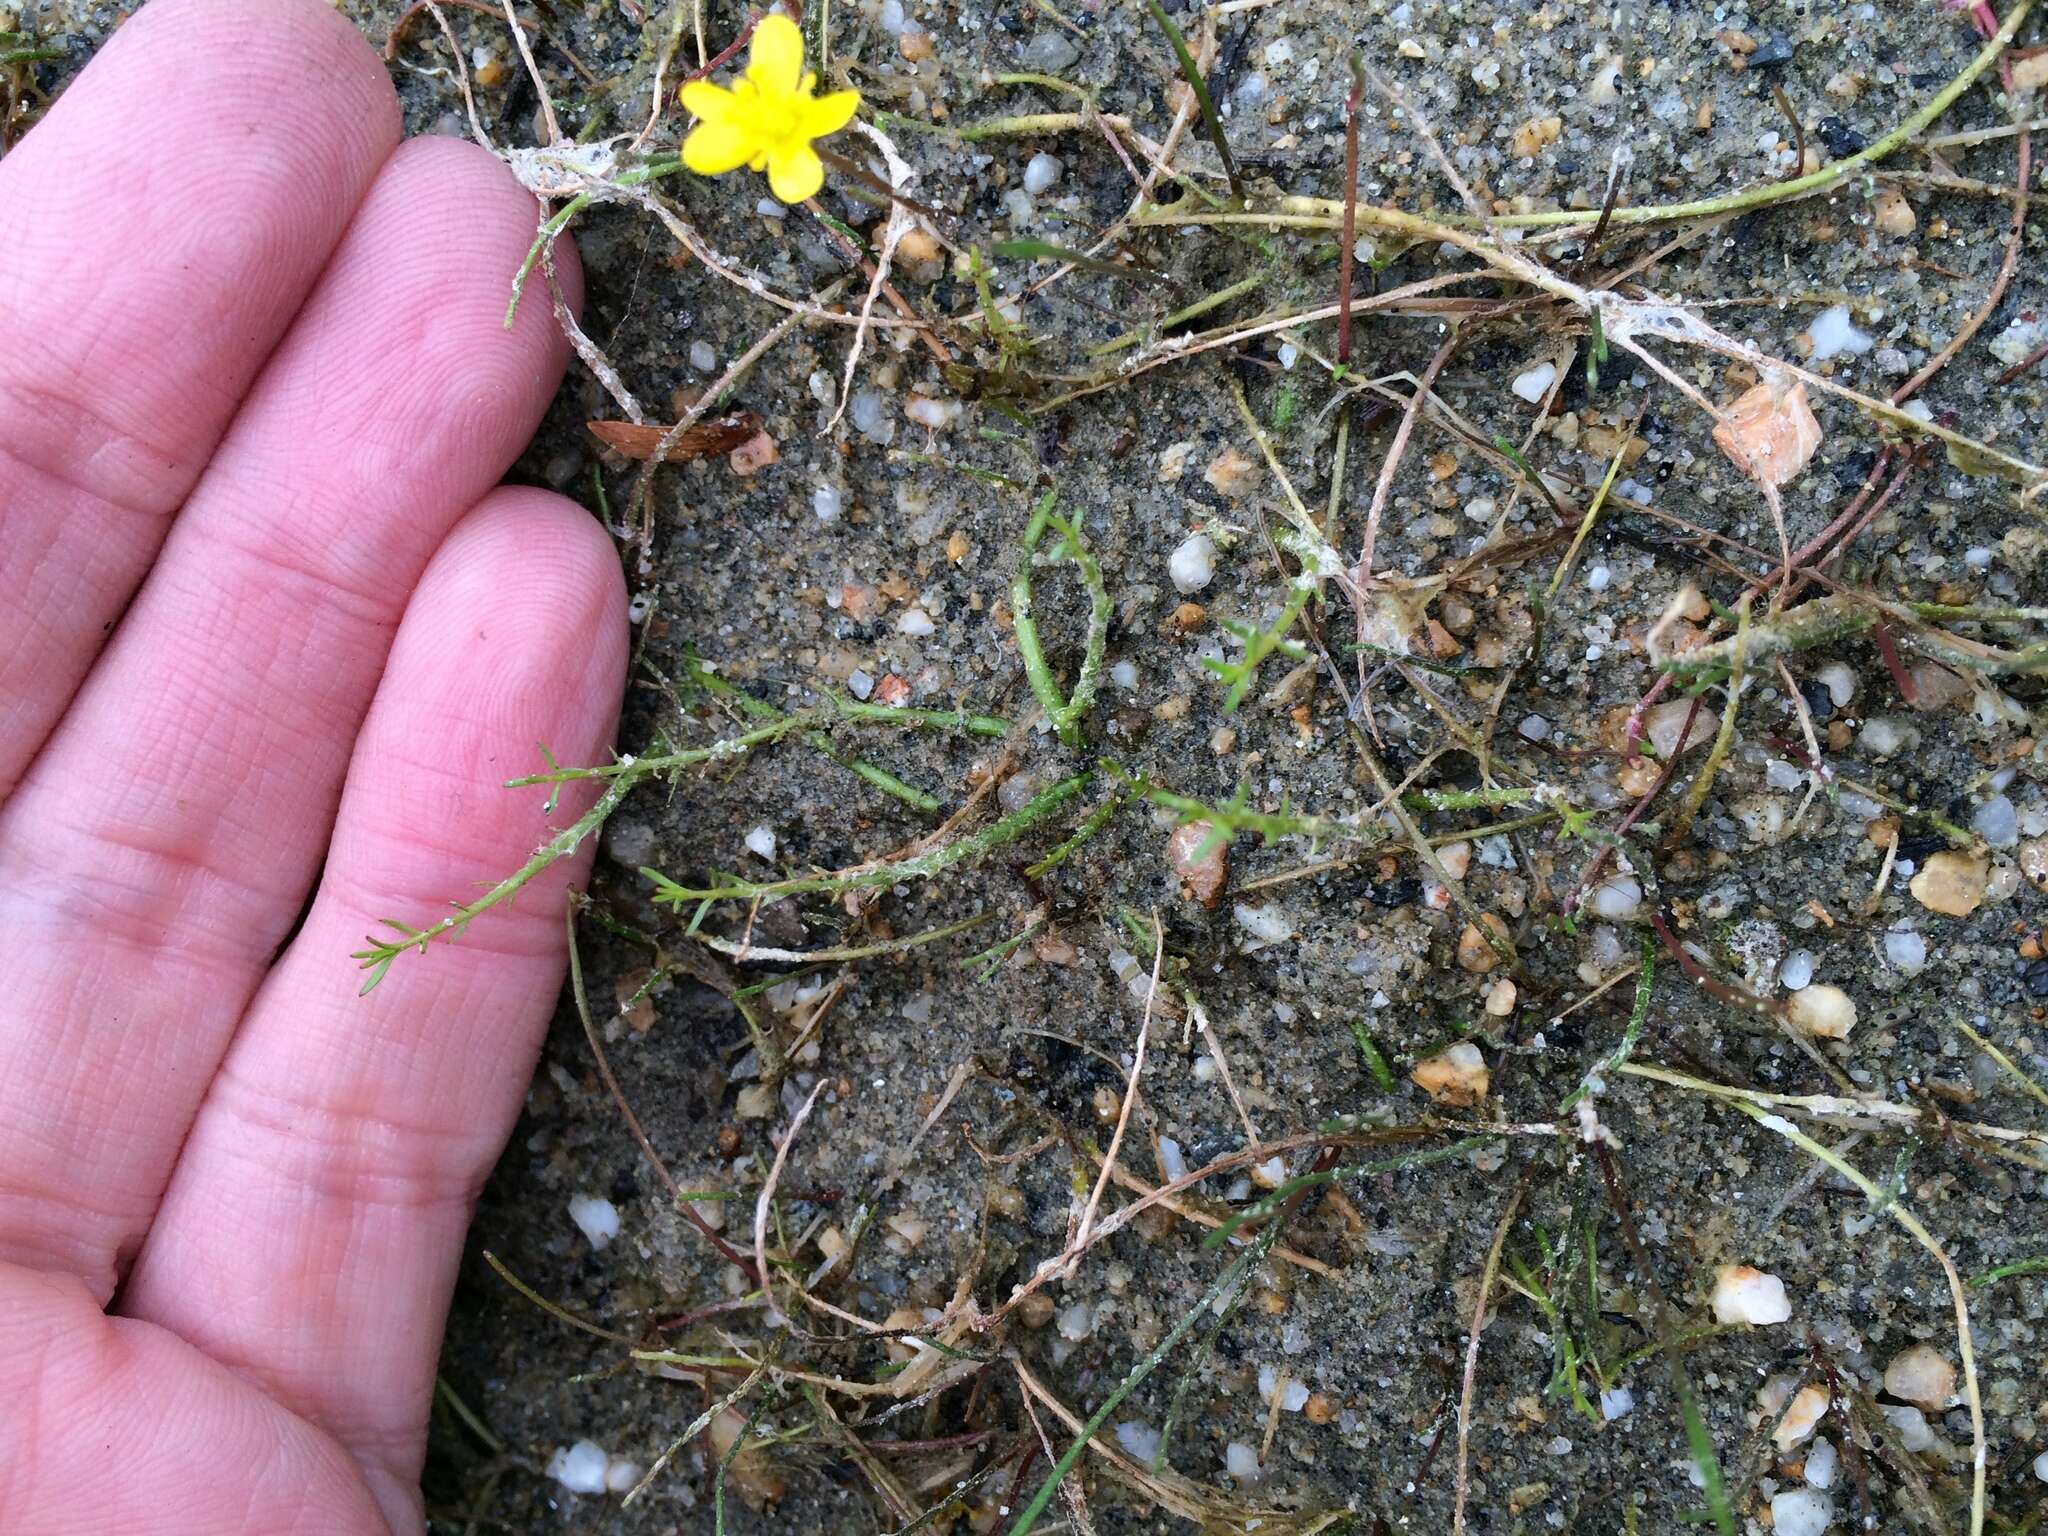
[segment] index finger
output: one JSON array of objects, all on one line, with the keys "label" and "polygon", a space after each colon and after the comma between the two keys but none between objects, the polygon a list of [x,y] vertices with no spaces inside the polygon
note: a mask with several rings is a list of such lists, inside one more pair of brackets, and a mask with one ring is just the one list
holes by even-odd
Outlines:
[{"label": "index finger", "polygon": [[0,162],[0,510],[0,801],[6,798],[73,695],[248,387],[296,312],[400,133],[396,97],[375,54],[345,19],[313,0],[155,0],[126,23],[35,129]]}]

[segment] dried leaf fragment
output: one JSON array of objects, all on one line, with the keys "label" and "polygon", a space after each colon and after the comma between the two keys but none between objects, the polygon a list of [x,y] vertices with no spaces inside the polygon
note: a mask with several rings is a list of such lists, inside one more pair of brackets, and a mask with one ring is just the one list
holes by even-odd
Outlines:
[{"label": "dried leaf fragment", "polygon": [[1771,486],[1780,488],[1802,472],[1819,447],[1823,435],[1810,407],[1803,382],[1793,379],[1787,387],[1768,379],[1746,390],[1728,409],[1726,419],[1714,428],[1713,440],[1739,469]]},{"label": "dried leaf fragment", "polygon": [[1193,821],[1178,827],[1168,840],[1168,860],[1185,896],[1212,910],[1220,905],[1227,880],[1227,833],[1208,821]]},{"label": "dried leaf fragment", "polygon": [[[756,435],[762,426],[758,414],[744,411],[697,422],[683,432],[665,456],[668,462],[680,462],[711,455],[729,453]],[[606,420],[588,422],[588,429],[606,445],[632,460],[645,461],[653,457],[670,429],[662,425]]]}]

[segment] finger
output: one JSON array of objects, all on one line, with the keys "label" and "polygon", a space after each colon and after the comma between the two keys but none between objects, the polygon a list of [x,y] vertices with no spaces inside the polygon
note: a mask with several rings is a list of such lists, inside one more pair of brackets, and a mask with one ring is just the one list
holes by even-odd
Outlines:
[{"label": "finger", "polygon": [[73,1268],[106,1287],[145,1230],[163,1181],[236,1021],[312,886],[352,744],[407,597],[448,527],[495,482],[532,430],[558,377],[565,350],[545,302],[523,305],[515,330],[501,328],[507,278],[533,237],[538,207],[490,155],[454,140],[416,140],[397,151],[378,178],[313,297],[244,405],[112,644],[0,818],[0,924],[29,960],[0,1006],[0,1259]]},{"label": "finger", "polygon": [[399,133],[397,98],[373,53],[333,8],[304,0],[157,0],[129,21],[0,167],[0,501],[0,802],[4,800],[66,706],[249,385],[310,289]]},{"label": "finger", "polygon": [[373,1498],[356,1463],[331,1438],[264,1398],[258,1388],[163,1330],[106,1315],[79,1280],[0,1265],[0,1438],[0,1526],[14,1536],[102,1536],[112,1533],[292,1533],[296,1536],[359,1536],[370,1531],[419,1532],[421,1520],[399,1523],[384,1512],[402,1506]]},{"label": "finger", "polygon": [[465,894],[502,877],[591,802],[567,797],[550,824],[541,789],[503,790],[502,781],[534,765],[542,742],[564,761],[596,761],[610,739],[628,651],[623,581],[610,542],[588,514],[547,492],[496,492],[450,536],[413,598],[353,761],[330,858],[304,927],[264,984],[215,1080],[122,1299],[123,1312],[165,1325],[258,1382],[404,1487],[417,1479],[441,1328],[472,1203],[511,1129],[559,989],[565,954],[564,890],[587,869],[589,843],[450,941],[400,959],[367,997],[350,952],[387,916],[423,929]]}]

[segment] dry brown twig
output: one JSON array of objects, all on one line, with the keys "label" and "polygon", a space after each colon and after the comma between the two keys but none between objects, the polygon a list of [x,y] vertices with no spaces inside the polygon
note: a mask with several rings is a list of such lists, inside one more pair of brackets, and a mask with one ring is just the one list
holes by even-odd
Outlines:
[{"label": "dry brown twig", "polygon": [[820,1078],[793,1117],[789,1128],[779,1146],[770,1168],[756,1199],[753,1230],[755,1265],[765,1292],[770,1320],[778,1326],[788,1326],[789,1321],[776,1299],[771,1269],[767,1259],[766,1236],[774,1190],[779,1181],[791,1148],[826,1084],[826,1080]]},{"label": "dry brown twig", "polygon": [[1488,1300],[1499,1269],[1503,1249],[1514,1218],[1529,1185],[1526,1176],[1513,1193],[1497,1225],[1482,1270],[1469,1327],[1457,1415],[1457,1449],[1454,1493],[1453,1536],[1462,1536],[1466,1528],[1466,1508],[1469,1492],[1469,1446],[1473,1403],[1481,1339],[1486,1320]]}]

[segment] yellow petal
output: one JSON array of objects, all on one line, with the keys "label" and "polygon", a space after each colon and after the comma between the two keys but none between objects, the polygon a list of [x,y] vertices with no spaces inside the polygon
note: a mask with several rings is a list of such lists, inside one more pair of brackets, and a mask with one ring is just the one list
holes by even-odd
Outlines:
[{"label": "yellow petal", "polygon": [[755,28],[746,73],[765,94],[787,96],[797,92],[803,76],[803,41],[800,29],[787,15],[775,13],[763,17]]},{"label": "yellow petal", "polygon": [[786,204],[797,204],[815,195],[822,187],[824,178],[823,165],[818,155],[806,145],[797,148],[778,150],[769,156],[768,173],[772,190],[777,198]]},{"label": "yellow petal", "polygon": [[722,121],[732,116],[737,106],[737,100],[732,92],[707,80],[687,82],[682,88],[679,99],[683,107],[701,121]]},{"label": "yellow petal", "polygon": [[837,132],[851,120],[860,103],[859,91],[846,90],[829,94],[804,103],[800,128],[804,137],[814,139]]},{"label": "yellow petal", "polygon": [[701,123],[688,134],[681,147],[684,164],[690,171],[702,175],[719,175],[746,165],[753,155],[754,145],[750,138],[731,122],[708,120]]}]

